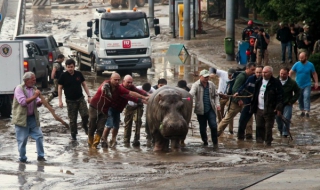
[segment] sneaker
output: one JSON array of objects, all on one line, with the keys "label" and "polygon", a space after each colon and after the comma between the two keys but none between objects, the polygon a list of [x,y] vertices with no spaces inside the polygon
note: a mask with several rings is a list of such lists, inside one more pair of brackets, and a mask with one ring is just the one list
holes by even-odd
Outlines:
[{"label": "sneaker", "polygon": [[310,117],[308,112],[307,114],[306,112],[306,117],[309,118]]},{"label": "sneaker", "polygon": [[204,142],[203,145],[204,146],[208,146],[208,142]]},{"label": "sneaker", "polygon": [[229,132],[232,136],[234,133],[233,131],[229,131]]},{"label": "sneaker", "polygon": [[101,147],[104,148],[108,148],[108,143],[104,141],[102,142],[101,143]]},{"label": "sneaker", "polygon": [[37,160],[40,161],[48,161],[43,157],[38,157]]},{"label": "sneaker", "polygon": [[246,135],[246,137],[247,140],[252,140],[253,138],[254,137],[250,134]]},{"label": "sneaker", "polygon": [[19,159],[19,162],[22,163],[27,164],[25,163],[30,163],[30,161],[24,160]]},{"label": "sneaker", "polygon": [[218,148],[218,144],[213,144],[213,150],[217,150]]},{"label": "sneaker", "polygon": [[114,140],[110,140],[110,148],[114,148],[116,146],[117,142],[116,140],[112,141]]},{"label": "sneaker", "polygon": [[[303,112],[301,112],[300,116],[303,117],[305,116],[305,113]],[[308,115],[309,115],[309,114],[308,113]]]}]

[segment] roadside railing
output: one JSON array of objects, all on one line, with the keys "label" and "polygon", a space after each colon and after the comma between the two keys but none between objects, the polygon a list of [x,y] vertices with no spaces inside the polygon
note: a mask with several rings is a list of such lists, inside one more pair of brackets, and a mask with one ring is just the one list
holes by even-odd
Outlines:
[{"label": "roadside railing", "polygon": [[24,33],[25,18],[26,10],[26,0],[19,0],[18,8],[17,10],[15,28],[13,38],[13,40],[16,36]]}]

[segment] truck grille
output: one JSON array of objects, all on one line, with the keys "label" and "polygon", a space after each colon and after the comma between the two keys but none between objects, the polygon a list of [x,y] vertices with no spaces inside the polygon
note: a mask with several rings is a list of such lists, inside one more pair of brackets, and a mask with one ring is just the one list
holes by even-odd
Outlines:
[{"label": "truck grille", "polygon": [[146,54],[147,50],[147,48],[137,48],[133,49],[116,49],[106,50],[106,54],[109,56],[124,55],[137,55]]},{"label": "truck grille", "polygon": [[139,59],[116,59],[114,60],[116,64],[117,64],[119,68],[124,67],[134,67],[139,61]]}]

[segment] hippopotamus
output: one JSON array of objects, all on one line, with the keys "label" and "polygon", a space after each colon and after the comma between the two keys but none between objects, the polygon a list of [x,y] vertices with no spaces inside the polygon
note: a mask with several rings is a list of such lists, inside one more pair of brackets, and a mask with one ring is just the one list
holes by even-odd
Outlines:
[{"label": "hippopotamus", "polygon": [[171,148],[174,150],[178,150],[180,147],[180,142],[185,140],[188,131],[188,126],[191,119],[192,112],[193,100],[191,94],[185,90],[180,88],[176,87],[163,86],[154,92],[150,97],[148,101],[146,120],[147,126],[151,135],[152,135],[154,143],[154,151],[168,150],[170,139],[171,141]]}]

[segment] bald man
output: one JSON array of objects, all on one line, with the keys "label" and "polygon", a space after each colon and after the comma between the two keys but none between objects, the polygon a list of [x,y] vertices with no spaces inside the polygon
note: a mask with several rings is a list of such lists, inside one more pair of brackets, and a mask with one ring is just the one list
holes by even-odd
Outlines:
[{"label": "bald man", "polygon": [[299,59],[300,61],[295,63],[291,69],[289,73],[290,78],[294,73],[296,73],[296,77],[295,79],[301,91],[300,90],[300,95],[298,100],[299,104],[299,109],[300,107],[301,112],[300,116],[302,117],[306,116],[307,118],[311,117],[309,116],[310,108],[310,101],[311,85],[312,87],[311,80],[311,72],[315,82],[314,84],[314,88],[317,89],[318,87],[318,77],[317,73],[313,64],[307,60],[307,53],[302,51],[299,55]]},{"label": "bald man", "polygon": [[[104,81],[100,86],[91,101],[89,111],[90,121],[88,137],[88,141],[89,147],[96,149],[100,142],[101,137],[104,130],[104,127],[108,117],[108,112],[110,108],[119,112],[120,114],[126,105],[128,100],[136,102],[141,102],[146,103],[148,99],[148,94],[145,92],[140,94],[136,92],[128,90],[136,87],[131,87],[128,89],[123,86],[125,85],[120,85],[120,75],[117,73],[113,73],[109,80]],[[132,85],[132,80],[133,80],[131,76],[126,76],[125,79],[130,82],[127,82]],[[114,131],[115,137],[119,130]]]},{"label": "bald man", "polygon": [[251,104],[251,111],[255,114],[256,122],[256,142],[261,143],[265,142],[266,146],[270,146],[273,140],[272,135],[272,129],[274,124],[275,118],[275,111],[278,116],[281,116],[283,109],[283,90],[281,82],[273,76],[273,68],[269,66],[265,66],[262,71],[262,77],[256,81],[255,86],[255,90]]}]

